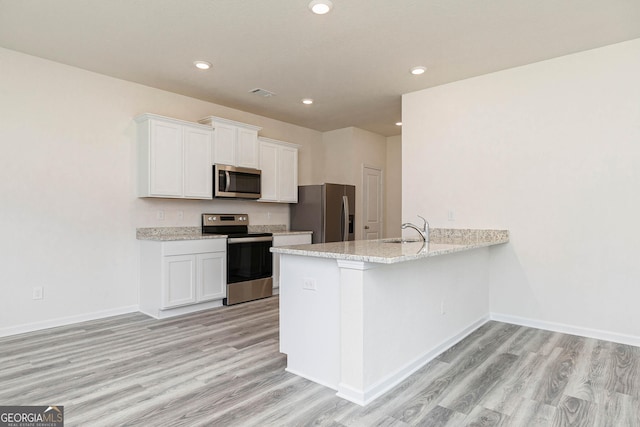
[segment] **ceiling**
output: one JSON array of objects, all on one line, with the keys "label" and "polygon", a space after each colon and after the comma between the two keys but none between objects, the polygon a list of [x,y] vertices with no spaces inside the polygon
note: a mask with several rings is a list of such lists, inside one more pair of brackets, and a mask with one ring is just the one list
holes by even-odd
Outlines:
[{"label": "ceiling", "polygon": [[[401,133],[395,123],[401,119],[401,94],[433,86],[640,37],[640,0],[333,0],[334,8],[328,15],[312,15],[307,0],[0,0],[0,46],[84,69],[322,131],[354,126],[387,136]],[[207,60],[214,66],[203,72],[192,65],[194,60]],[[248,92],[258,87],[276,93],[274,97],[262,97]],[[408,71],[419,64],[428,68],[423,76],[413,76]],[[302,105],[301,98],[314,98],[314,105]]]}]

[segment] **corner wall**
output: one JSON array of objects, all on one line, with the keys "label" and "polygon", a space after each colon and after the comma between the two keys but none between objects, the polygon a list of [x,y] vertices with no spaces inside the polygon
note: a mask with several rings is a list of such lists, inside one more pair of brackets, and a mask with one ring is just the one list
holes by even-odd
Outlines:
[{"label": "corner wall", "polygon": [[[416,213],[424,214],[434,226],[465,228],[508,228],[511,232],[511,243],[492,253],[491,311],[515,323],[532,323],[579,331],[585,334],[640,340],[640,313],[635,305],[640,299],[640,264],[637,259],[640,230],[640,101],[640,39],[482,76],[437,87],[403,96],[403,218],[407,219]],[[448,221],[447,211],[454,212],[454,221]]]}]

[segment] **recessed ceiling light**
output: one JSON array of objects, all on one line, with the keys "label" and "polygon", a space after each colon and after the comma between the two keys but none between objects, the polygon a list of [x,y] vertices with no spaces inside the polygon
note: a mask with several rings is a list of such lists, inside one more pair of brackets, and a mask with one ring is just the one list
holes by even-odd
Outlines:
[{"label": "recessed ceiling light", "polygon": [[418,66],[414,67],[410,70],[411,74],[416,75],[420,75],[425,73],[426,69],[426,67],[422,66]]},{"label": "recessed ceiling light", "polygon": [[199,69],[203,70],[207,70],[211,68],[212,64],[208,62],[204,61],[194,61],[194,65]]},{"label": "recessed ceiling light", "polygon": [[398,126],[402,126],[402,122],[396,122],[395,125]]},{"label": "recessed ceiling light", "polygon": [[310,105],[314,103],[313,99],[308,98],[304,98],[303,100],[302,98],[302,103],[306,105]]},{"label": "recessed ceiling light", "polygon": [[309,8],[313,13],[321,15],[328,13],[332,8],[333,4],[330,0],[312,0],[309,4]]}]

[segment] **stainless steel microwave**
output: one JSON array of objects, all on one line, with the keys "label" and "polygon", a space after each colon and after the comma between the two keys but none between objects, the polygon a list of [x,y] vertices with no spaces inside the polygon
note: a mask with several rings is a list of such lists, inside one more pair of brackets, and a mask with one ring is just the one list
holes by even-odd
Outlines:
[{"label": "stainless steel microwave", "polygon": [[261,196],[261,171],[257,169],[238,167],[228,165],[216,164],[213,167],[213,198],[232,198],[259,199]]}]

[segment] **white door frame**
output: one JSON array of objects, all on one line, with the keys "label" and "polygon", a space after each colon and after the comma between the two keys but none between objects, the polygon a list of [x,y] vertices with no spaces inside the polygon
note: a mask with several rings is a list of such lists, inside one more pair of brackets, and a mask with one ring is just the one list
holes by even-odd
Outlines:
[{"label": "white door frame", "polygon": [[384,235],[384,198],[383,200],[384,192],[383,188],[384,186],[384,173],[383,168],[374,165],[363,163],[361,172],[362,194],[361,220],[362,224],[360,228],[360,235],[363,240],[365,238],[364,221],[366,217],[366,206],[368,206],[367,193],[365,190],[365,175],[366,169],[370,169],[378,171],[380,174],[380,184],[378,188],[378,196],[380,217],[379,218],[380,222],[379,227],[379,236],[381,239]]}]

